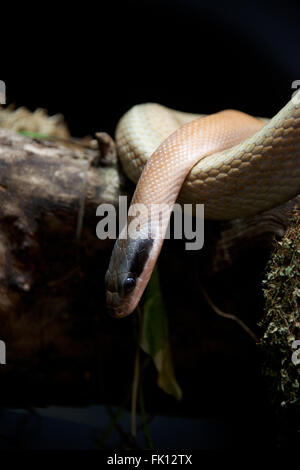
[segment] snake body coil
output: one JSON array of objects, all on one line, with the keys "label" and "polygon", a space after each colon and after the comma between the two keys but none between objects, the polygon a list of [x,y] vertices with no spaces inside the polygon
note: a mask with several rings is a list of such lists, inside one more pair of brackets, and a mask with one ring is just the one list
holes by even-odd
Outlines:
[{"label": "snake body coil", "polygon": [[[157,104],[137,105],[124,115],[117,126],[116,139],[119,155],[125,171],[131,180],[138,183],[131,205],[142,203],[149,207],[153,204],[163,204],[172,205],[177,199],[184,203],[204,203],[206,219],[231,219],[249,216],[274,207],[297,195],[300,189],[300,114],[299,93],[271,121],[261,120],[237,111],[230,110],[203,117],[172,110]],[[117,240],[106,277],[108,304],[115,316],[125,316],[135,308],[149,279],[163,242],[157,237],[158,229],[165,234],[171,213],[167,209],[162,216],[154,213],[151,217],[151,237],[142,236],[149,232],[149,221],[146,217],[141,223],[141,239],[138,243],[130,238]],[[147,244],[141,242],[148,238]]]}]

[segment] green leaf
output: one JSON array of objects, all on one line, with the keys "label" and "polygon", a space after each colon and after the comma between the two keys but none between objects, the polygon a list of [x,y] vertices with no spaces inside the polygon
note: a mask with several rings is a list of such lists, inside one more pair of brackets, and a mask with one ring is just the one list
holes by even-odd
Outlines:
[{"label": "green leaf", "polygon": [[169,341],[167,318],[162,299],[157,268],[155,268],[153,272],[145,294],[145,300],[143,308],[141,343],[140,345],[143,350],[152,357],[158,373],[158,386],[162,388],[165,392],[170,394],[179,400],[182,398],[182,391],[175,378]]},{"label": "green leaf", "polygon": [[19,133],[25,136],[35,139],[49,139],[49,135],[34,132],[24,131],[19,131]]}]

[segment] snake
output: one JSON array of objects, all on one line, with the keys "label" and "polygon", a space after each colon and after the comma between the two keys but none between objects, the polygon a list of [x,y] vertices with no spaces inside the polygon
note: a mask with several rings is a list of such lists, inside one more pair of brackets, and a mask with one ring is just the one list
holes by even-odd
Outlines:
[{"label": "snake", "polygon": [[[105,277],[107,308],[113,317],[120,318],[128,315],[135,310],[148,283],[162,247],[174,203],[178,201],[182,204],[204,204],[205,218],[216,220],[229,220],[249,217],[277,206],[296,196],[300,191],[300,91],[271,119],[257,118],[243,112],[229,109],[208,115],[198,115],[175,110],[156,103],[138,104],[125,113],[117,124],[115,138],[119,158],[126,174],[136,185],[128,212],[128,221],[115,243]],[[130,236],[128,226],[136,217],[141,204],[150,211],[139,212],[138,236]]]}]

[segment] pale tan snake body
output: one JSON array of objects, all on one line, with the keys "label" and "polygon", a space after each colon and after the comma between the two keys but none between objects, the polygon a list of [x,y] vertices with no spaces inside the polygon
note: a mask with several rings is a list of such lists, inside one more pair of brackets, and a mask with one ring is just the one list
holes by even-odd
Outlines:
[{"label": "pale tan snake body", "polygon": [[[217,219],[230,219],[244,217],[264,211],[282,203],[298,194],[300,190],[300,106],[297,94],[273,119],[267,122],[237,111],[229,110],[200,118],[196,115],[174,111],[157,104],[137,105],[124,115],[117,126],[116,139],[119,155],[125,171],[131,180],[138,183],[131,205],[141,203],[148,207],[154,204],[172,205],[178,198],[180,202],[204,204],[206,218]],[[163,241],[156,236],[157,226],[164,234],[169,221],[170,213],[167,209],[164,214],[151,214],[151,228],[149,236],[149,220],[146,216],[141,224],[141,237],[137,241],[130,238],[117,240],[106,277],[108,306],[115,316],[121,317],[131,313],[136,306],[146,286],[160,251]]]}]

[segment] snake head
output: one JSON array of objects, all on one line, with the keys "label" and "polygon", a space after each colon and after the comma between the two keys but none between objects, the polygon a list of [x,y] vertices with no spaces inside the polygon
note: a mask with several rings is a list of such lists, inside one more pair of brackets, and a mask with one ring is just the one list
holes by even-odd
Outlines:
[{"label": "snake head", "polygon": [[113,250],[109,266],[105,277],[107,306],[108,310],[112,316],[119,318],[129,315],[136,307],[142,295],[151,274],[151,269],[147,269],[153,244],[153,240],[149,238],[145,239],[140,238],[136,239],[129,238],[123,239],[119,238],[116,242]]}]

